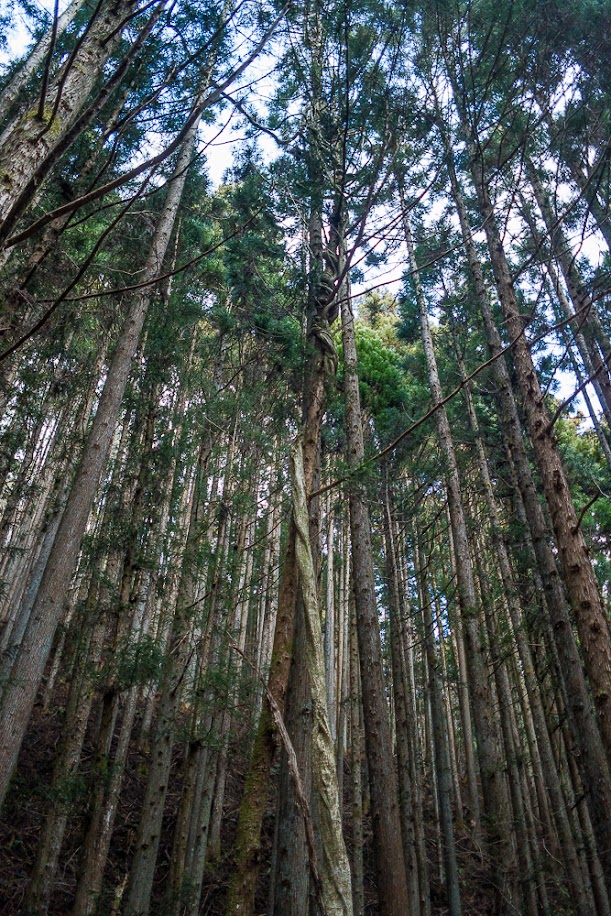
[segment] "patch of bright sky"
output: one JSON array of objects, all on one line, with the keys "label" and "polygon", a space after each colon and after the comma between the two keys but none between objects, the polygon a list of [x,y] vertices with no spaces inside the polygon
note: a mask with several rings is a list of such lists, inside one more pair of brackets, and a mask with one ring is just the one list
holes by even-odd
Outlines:
[{"label": "patch of bright sky", "polygon": [[[224,110],[213,124],[204,125],[200,130],[201,139],[206,148],[207,171],[213,187],[218,187],[224,179],[226,171],[234,164],[234,151],[242,147],[247,135],[248,129],[244,119],[230,101],[225,103]],[[231,87],[231,94],[235,99],[247,101],[249,106],[261,117],[266,117],[269,102],[274,96],[276,85],[274,70],[274,59],[268,54],[262,54],[248,69],[239,84]],[[257,140],[257,146],[266,162],[270,162],[278,155],[279,149],[278,145],[272,137],[260,131]]]},{"label": "patch of bright sky", "polygon": [[[32,21],[18,2],[7,2],[7,0],[0,0],[0,15],[5,16],[10,14],[10,24],[3,37],[7,46],[0,48],[0,68],[4,68],[9,63],[22,55],[27,51],[33,40],[32,31]],[[51,16],[54,8],[54,0],[33,0],[34,5]],[[59,0],[59,15],[63,12],[71,0]]]}]

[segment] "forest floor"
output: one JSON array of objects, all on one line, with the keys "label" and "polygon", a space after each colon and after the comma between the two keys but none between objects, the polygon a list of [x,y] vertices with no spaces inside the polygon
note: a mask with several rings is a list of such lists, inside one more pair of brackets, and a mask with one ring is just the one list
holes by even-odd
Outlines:
[{"label": "forest floor", "polygon": [[[46,811],[49,804],[54,752],[60,738],[63,719],[62,705],[55,705],[53,711],[44,713],[41,706],[36,709],[0,823],[0,916],[26,916],[24,902]],[[146,751],[132,750],[128,759],[105,876],[103,894],[97,916],[120,914],[120,895],[125,888],[145,787]],[[78,776],[65,789],[64,800],[71,812],[62,850],[49,916],[68,916],[72,909],[84,836],[87,828],[86,803],[94,761],[94,750],[90,738],[86,743]],[[231,870],[233,845],[242,787],[247,765],[243,742],[233,747],[226,789],[221,859],[207,867],[200,909],[201,916],[224,916],[227,889]],[[492,889],[486,885],[484,864],[473,852],[469,837],[464,830],[457,833],[457,850],[462,881],[463,909],[464,916],[485,916],[493,911]],[[170,867],[173,831],[181,793],[180,780],[169,786],[153,898],[152,916],[165,916],[164,898]],[[273,838],[273,807],[271,803],[264,828],[262,863],[256,912],[262,916],[267,913],[266,905]],[[441,916],[448,912],[439,873],[434,836],[432,831],[427,840],[429,874],[437,876],[430,887],[432,916]],[[364,833],[364,851],[366,912],[372,916],[377,912],[374,884],[372,837],[369,820],[365,814]],[[426,823],[435,823],[430,792],[426,802]],[[351,810],[351,801],[346,787],[345,810]],[[350,786],[350,774],[345,772],[344,787]],[[181,772],[181,766],[178,759],[173,772]],[[348,819],[347,842],[350,847],[350,825]],[[560,905],[554,912],[564,913]]]}]

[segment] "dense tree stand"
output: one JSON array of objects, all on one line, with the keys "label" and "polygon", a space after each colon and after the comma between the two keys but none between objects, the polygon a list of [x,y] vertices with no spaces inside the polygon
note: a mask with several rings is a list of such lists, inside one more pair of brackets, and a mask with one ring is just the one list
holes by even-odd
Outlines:
[{"label": "dense tree stand", "polygon": [[16,0],[0,13],[0,913],[18,916],[490,916],[609,916],[611,900],[611,68],[611,15],[605,3],[353,0],[95,0]]}]

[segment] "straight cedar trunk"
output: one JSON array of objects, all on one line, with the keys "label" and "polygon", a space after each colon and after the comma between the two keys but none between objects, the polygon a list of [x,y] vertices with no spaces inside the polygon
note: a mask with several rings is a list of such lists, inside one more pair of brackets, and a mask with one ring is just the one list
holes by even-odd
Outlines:
[{"label": "straight cedar trunk", "polygon": [[[4,737],[0,752],[0,805],[4,799],[13,772],[57,626],[62,616],[64,603],[76,565],[89,514],[104,471],[122,400],[153,292],[151,287],[144,287],[132,300],[111,361],[101,398],[76,476],[55,538],[21,646],[13,667],[11,681],[5,688],[0,716],[0,730]],[[187,134],[179,154],[167,197],[157,223],[155,235],[141,276],[152,279],[159,274],[174,226],[195,141],[196,131],[195,125]]]},{"label": "straight cedar trunk", "polygon": [[211,442],[204,440],[201,444],[197,460],[196,479],[192,491],[185,551],[182,563],[182,574],[168,640],[168,654],[160,688],[160,698],[150,756],[150,766],[136,841],[136,849],[130,871],[127,899],[127,912],[140,913],[148,912],[159,843],[161,836],[161,825],[169,781],[175,728],[182,694],[181,688],[185,670],[191,650],[189,635],[190,613],[195,601],[195,586],[192,566],[205,516],[203,493],[203,479],[211,449]]},{"label": "straight cedar trunk", "polygon": [[[271,766],[275,749],[275,728],[267,699],[264,697],[239,816],[235,868],[230,884],[227,913],[253,913],[257,878],[263,816],[266,808]],[[292,652],[298,584],[295,551],[295,526],[290,522],[280,586],[276,623],[268,683],[269,689],[282,710],[285,703]],[[311,323],[309,336],[312,349],[308,367],[304,392],[304,462],[306,490],[311,491],[315,472],[320,428],[324,411],[324,392],[330,359],[334,351],[330,336],[319,319],[317,324]]]},{"label": "straight cedar trunk", "polygon": [[[590,880],[598,911],[605,913],[609,910],[608,899],[602,873],[597,853],[598,837],[594,839],[593,819],[590,814],[596,814],[604,784],[600,777],[600,763],[605,761],[604,751],[593,708],[585,687],[581,662],[573,641],[578,667],[571,654],[561,655],[565,648],[563,641],[555,642],[555,636],[562,631],[563,625],[570,627],[567,608],[563,619],[553,625],[548,615],[545,582],[537,566],[538,550],[530,530],[530,518],[527,513],[522,493],[523,487],[521,477],[508,450],[508,470],[513,489],[513,504],[515,513],[521,524],[526,549],[530,557],[532,582],[538,599],[538,618],[528,627],[535,675],[540,686],[541,696],[554,759],[554,766],[562,788],[565,808],[569,817],[585,886]],[[583,760],[581,748],[592,746],[591,759]],[[576,795],[569,795],[566,790],[567,781],[576,786]],[[532,596],[521,590],[526,607],[532,602]],[[575,727],[575,721],[583,721],[585,736]],[[584,781],[592,771],[592,790]],[[569,764],[562,757],[566,745]],[[575,688],[575,696],[568,692],[572,684]],[[577,670],[582,679],[575,676]],[[581,706],[582,700],[589,706]],[[585,707],[586,715],[581,715]]]},{"label": "straight cedar trunk", "polygon": [[[107,633],[112,627],[110,608],[114,607],[113,599],[121,574],[124,558],[120,549],[111,549],[102,559],[100,572],[90,576],[84,611],[75,615],[72,637],[67,644],[74,643],[76,651],[69,679],[70,684],[62,733],[54,763],[51,797],[55,796],[46,815],[27,897],[27,909],[32,912],[46,912],[50,902],[63,839],[69,817],[75,814],[75,806],[62,799],[62,786],[77,775],[91,709],[99,690],[100,665]],[[127,465],[126,448],[130,427],[125,421],[113,470],[112,490],[120,494],[120,498],[106,503],[100,528],[112,526],[114,518],[129,518],[133,527],[141,523],[142,502],[134,493],[141,480],[131,486],[125,482]],[[131,449],[133,453],[146,454],[145,450],[152,445],[154,425],[154,408],[149,411],[149,421],[143,438],[136,424]],[[141,458],[139,478],[145,473],[146,462]],[[65,655],[57,664],[65,664]],[[124,488],[119,490],[119,480]],[[61,644],[56,651],[62,652]]]},{"label": "straight cedar trunk", "polygon": [[[268,514],[268,522],[266,535],[267,539],[264,567],[266,574],[266,590],[262,595],[259,610],[260,620],[258,620],[256,654],[258,667],[265,677],[267,677],[271,656],[272,644],[278,606],[278,571],[280,564],[281,542],[281,528],[282,494],[280,490],[278,477],[276,477],[276,491],[271,500],[272,511]],[[260,693],[257,689],[257,714],[260,708]]]},{"label": "straight cedar trunk", "polygon": [[[231,681],[221,725],[221,746],[218,763],[208,846],[207,863],[212,867],[221,863],[221,830],[223,822],[225,793],[229,761],[229,748],[234,718],[234,712],[237,708],[243,663],[243,656],[228,648],[229,655],[226,665],[227,674]],[[252,547],[255,536],[257,519],[256,514],[248,518],[242,517],[239,523],[239,550],[241,555],[237,580],[237,589],[233,590],[231,601],[233,616],[231,623],[232,642],[236,644],[241,653],[245,652],[249,613],[250,595],[254,588],[253,575],[254,556]],[[262,483],[262,474],[252,477],[255,488],[253,495],[257,492],[257,485]]]},{"label": "straight cedar trunk", "polygon": [[[212,811],[213,797],[216,785],[216,773],[218,765],[218,751],[198,739],[190,744],[188,757],[189,777],[186,782],[187,788],[181,807],[181,812],[189,815],[182,820],[188,828],[186,845],[180,851],[186,853],[185,857],[173,857],[170,913],[174,916],[197,916],[200,912],[200,900]],[[216,731],[220,725],[219,716],[215,714],[208,717],[201,723],[207,730]],[[179,868],[173,869],[177,863]]]},{"label": "straight cedar trunk", "polygon": [[232,509],[236,480],[239,476],[238,441],[238,414],[237,410],[227,458],[222,468],[223,490],[214,522],[216,530],[215,540],[214,553],[207,570],[205,590],[205,624],[196,644],[194,680],[190,691],[184,698],[189,697],[192,706],[191,727],[186,758],[186,772],[172,851],[170,892],[173,912],[196,915],[199,911],[202,884],[206,859],[219,755],[218,738],[211,742],[207,736],[219,734],[224,714],[217,687],[207,681],[207,672],[220,669],[227,622],[228,606],[221,593],[223,582],[227,580],[233,514]]},{"label": "straight cedar trunk", "polygon": [[[121,691],[116,663],[124,646],[131,640],[139,641],[149,632],[153,603],[151,599],[152,578],[149,572],[138,573],[133,542],[128,542],[123,552],[119,592],[115,613],[111,617],[107,640],[108,648],[105,667],[107,672],[100,710],[100,720],[97,735],[94,769],[81,864],[73,912],[75,916],[91,915],[96,911],[112,836],[140,695],[140,688],[135,685]],[[142,477],[138,477],[133,489],[132,517],[137,520],[143,508]],[[121,723],[115,739],[117,721]]]},{"label": "straight cedar trunk", "polygon": [[383,466],[384,512],[383,518],[385,563],[388,586],[388,610],[390,621],[390,641],[397,753],[399,772],[399,799],[406,873],[411,897],[409,902],[410,910],[415,914],[422,911],[421,900],[429,893],[420,888],[418,855],[420,851],[417,847],[415,826],[414,789],[412,782],[413,765],[411,760],[415,737],[409,733],[416,725],[409,708],[412,700],[409,692],[400,619],[401,607],[400,590],[396,548],[394,538],[388,465]]},{"label": "straight cedar trunk", "polygon": [[[269,902],[269,912],[274,913],[286,913],[292,916],[307,916],[310,906],[311,880],[304,818],[296,803],[296,790],[290,770],[286,749],[282,748],[277,800]],[[306,643],[306,617],[299,570],[297,568],[299,587],[297,597],[293,643],[294,649],[290,667],[284,715],[285,723],[293,745],[296,765],[299,772],[306,797],[312,798],[313,780],[313,707],[308,659],[304,650]],[[317,548],[320,536],[319,499],[309,502],[309,536],[312,545]],[[316,488],[320,472],[320,449],[318,445],[315,472],[312,486]],[[293,522],[296,518],[294,511],[290,514]]]},{"label": "straight cedar trunk", "polygon": [[335,644],[336,625],[335,614],[335,606],[334,540],[335,528],[335,510],[332,496],[328,502],[327,521],[327,569],[324,637],[325,669],[328,708],[332,738],[336,741],[336,695]]},{"label": "straight cedar trunk", "polygon": [[[419,589],[424,630],[424,640],[428,678],[428,689],[431,707],[432,734],[437,781],[436,786],[438,797],[440,828],[448,908],[450,916],[460,916],[462,911],[451,802],[452,783],[447,728],[447,722],[443,708],[442,692],[443,688],[439,674],[439,663],[435,647],[435,632],[430,595],[425,569],[422,564],[423,552],[420,544],[417,554],[420,559],[420,563],[416,572],[419,580]],[[439,637],[444,638],[440,632]]]},{"label": "straight cedar trunk", "polygon": [[[495,873],[495,882],[499,896],[498,905],[516,906],[516,871],[510,831],[510,815],[500,740],[493,712],[484,645],[480,631],[476,585],[461,490],[461,484],[453,440],[446,411],[442,405],[435,413],[439,441],[444,458],[451,529],[456,561],[456,570],[470,693],[475,729],[485,809],[487,842]],[[435,406],[443,400],[424,295],[420,284],[410,227],[404,216],[404,230],[420,313],[421,331],[430,384]],[[405,205],[401,194],[404,213]]]},{"label": "straight cedar trunk", "polygon": [[[408,889],[401,835],[401,821],[399,803],[399,788],[389,723],[389,713],[385,693],[381,644],[375,592],[371,540],[371,523],[368,506],[362,493],[353,485],[349,493],[349,504],[357,625],[363,699],[363,712],[371,797],[372,822],[380,913],[384,916],[399,916],[408,912],[408,901],[415,897],[413,889]],[[347,452],[347,461],[350,468],[358,468],[365,459],[353,314],[347,289],[342,297],[341,305]]]},{"label": "straight cedar trunk", "polygon": [[122,716],[115,750],[111,753],[111,744],[114,736],[119,702],[104,702],[102,724],[96,752],[95,764],[97,773],[88,815],[88,824],[83,845],[83,868],[79,876],[72,916],[92,916],[97,912],[100,892],[112,836],[137,708],[139,693],[138,687],[131,687],[121,699]]},{"label": "straight cedar trunk", "polygon": [[[515,744],[511,718],[513,699],[504,657],[501,652],[497,627],[493,611],[494,601],[487,576],[489,571],[482,568],[481,553],[477,552],[478,576],[487,630],[491,664],[493,669],[498,701],[498,708],[504,747],[516,842],[519,873],[525,912],[529,916],[536,916],[539,912],[535,878],[542,879],[539,871],[535,876],[525,813],[525,800],[522,794],[521,775],[523,754],[520,745]],[[533,842],[537,844],[537,838],[533,837]]]},{"label": "straight cedar trunk", "polygon": [[[308,916],[310,905],[310,877],[308,865],[306,833],[303,818],[296,805],[292,780],[285,752],[283,750],[280,768],[275,815],[274,845],[272,855],[271,881],[269,903],[269,912],[276,914],[288,913],[292,916]],[[295,752],[297,765],[306,797],[310,798],[312,791],[312,714],[310,688],[305,652],[293,652],[288,682],[284,718]],[[302,597],[298,594],[297,599],[294,639],[294,646],[304,646],[305,620]]]},{"label": "straight cedar trunk", "polygon": [[55,761],[51,786],[51,792],[55,791],[56,797],[47,814],[38,847],[36,860],[26,899],[26,912],[47,913],[50,904],[62,845],[69,816],[74,814],[73,806],[61,797],[63,788],[77,773],[87,726],[96,691],[89,672],[97,665],[102,649],[107,626],[106,614],[101,615],[94,621],[98,605],[99,593],[96,580],[92,577],[85,613],[81,621],[84,629],[92,631],[85,645],[80,645],[70,684],[63,731]]},{"label": "straight cedar trunk", "polygon": [[508,369],[501,352],[502,343],[493,315],[468,220],[466,208],[455,170],[451,149],[446,141],[447,165],[479,308],[481,313],[490,354],[497,357],[491,367],[497,390],[497,401],[502,430],[515,470],[520,498],[523,503],[537,564],[536,573],[541,579],[555,647],[560,661],[560,671],[567,700],[572,738],[579,751],[577,759],[583,778],[597,844],[603,851],[611,847],[611,831],[607,814],[611,807],[611,777],[604,748],[584,676],[580,656],[574,637],[565,596],[554,555],[548,540],[547,527],[526,450]]},{"label": "straight cedar trunk", "polygon": [[[127,890],[127,911],[148,912],[166,796],[169,783],[175,732],[178,717],[185,671],[192,648],[190,638],[193,611],[197,606],[197,578],[195,564],[200,541],[206,537],[205,523],[208,518],[206,491],[208,465],[215,438],[206,431],[202,435],[196,459],[192,485],[187,484],[188,502],[184,509],[186,521],[183,537],[179,579],[174,593],[175,601],[167,631],[165,661],[160,682],[154,734],[151,740],[148,775]],[[221,338],[213,376],[216,386],[220,386],[224,357],[224,346]]]},{"label": "straight cedar trunk", "polygon": [[349,540],[347,527],[348,523],[346,513],[341,511],[338,519],[340,538],[340,561],[338,591],[338,649],[336,703],[337,721],[337,766],[340,794],[341,799],[344,794],[344,762],[348,749],[349,693],[349,642],[350,624],[349,615],[350,569]]},{"label": "straight cedar trunk", "polygon": [[[69,491],[75,460],[70,457],[70,452],[78,454],[77,431],[89,418],[91,407],[90,398],[75,403],[72,411],[62,411],[44,466],[36,470],[37,494],[38,505],[26,521],[29,529],[30,543],[21,536],[13,562],[2,570],[1,580],[4,588],[2,615],[3,632],[0,641],[0,683],[4,684],[10,675],[13,653],[21,643],[44,568],[56,535]],[[7,550],[6,529],[0,537],[0,543],[4,544],[8,562],[11,551]],[[14,524],[14,531],[21,535],[20,525]],[[17,520],[7,519],[7,528]],[[10,548],[14,547],[11,537]]]},{"label": "straight cedar trunk", "polygon": [[[8,593],[2,594],[2,604],[10,605],[14,599],[10,587],[17,588],[22,577],[18,574],[25,557],[29,552],[30,542],[35,536],[38,520],[35,514],[29,514],[27,518],[20,520],[20,508],[23,492],[36,481],[41,490],[37,512],[44,510],[50,484],[48,460],[43,467],[41,460],[41,445],[44,428],[44,421],[40,416],[23,450],[21,462],[4,503],[0,523],[0,544],[4,545],[3,555],[0,559],[0,580]],[[56,426],[55,441],[58,442],[58,435],[69,432],[70,414],[64,408]],[[46,397],[42,408],[49,402]],[[4,612],[0,619],[4,623]]]},{"label": "straight cedar trunk", "polygon": [[[447,668],[445,639],[439,639],[439,653],[441,665],[441,674],[442,684],[446,686],[443,691],[444,705],[447,723],[447,731],[454,798],[455,802],[455,818],[459,827],[464,829],[464,823],[462,819],[462,800],[458,772],[458,766],[453,713]],[[443,633],[443,623],[439,592],[436,589],[434,599],[435,615],[434,621],[439,633]]]},{"label": "straight cedar trunk", "polygon": [[[186,827],[185,833],[186,843],[178,849],[174,846],[172,856],[170,895],[171,902],[170,911],[174,916],[197,916],[200,912],[200,901],[210,830],[219,756],[218,749],[203,742],[199,734],[189,745],[187,760],[187,778],[179,812],[179,822]],[[207,733],[215,733],[220,730],[222,717],[218,712],[199,718],[194,727]]]},{"label": "straight cedar trunk", "polygon": [[[481,846],[481,817],[480,798],[471,709],[468,682],[469,682],[460,603],[455,603],[452,610],[454,619],[451,630],[457,674],[457,691],[462,730],[468,793],[467,818],[474,842],[477,846]],[[450,535],[448,548],[452,568],[455,572],[456,564],[453,542]],[[448,526],[451,531],[451,523],[448,512]]]},{"label": "straight cedar trunk", "polygon": [[[590,557],[580,528],[563,467],[525,333],[524,318],[520,313],[510,271],[489,192],[482,160],[474,141],[467,135],[471,171],[484,224],[493,271],[509,337],[512,344],[512,354],[527,424],[544,493],[551,517],[568,595],[582,646],[586,668],[591,685],[607,755],[611,754],[611,633]],[[611,846],[607,854],[611,857]]]},{"label": "straight cedar trunk", "polygon": [[[521,664],[528,700],[528,710],[532,717],[537,746],[543,773],[540,783],[542,788],[549,793],[555,826],[560,840],[559,853],[562,857],[570,892],[577,912],[585,914],[593,911],[588,887],[583,882],[567,810],[561,792],[559,774],[554,760],[553,751],[529,644],[524,628],[519,600],[508,550],[503,535],[503,531],[491,478],[488,461],[464,366],[460,359],[459,367],[463,383],[470,425],[474,438],[486,512],[490,527],[490,535],[497,559],[514,639],[516,643]],[[555,846],[554,839],[548,827],[549,842]],[[541,806],[546,806],[547,799],[542,799]]]},{"label": "straight cedar trunk", "polygon": [[[328,378],[334,376],[337,368],[337,355],[329,328],[337,313],[335,290],[338,280],[338,253],[323,243],[323,210],[324,194],[322,183],[325,167],[321,161],[318,140],[323,99],[322,71],[323,59],[320,9],[316,5],[309,8],[307,21],[310,92],[310,125],[307,137],[307,171],[310,190],[310,210],[308,224],[308,239],[310,258],[307,311],[307,343],[309,352],[304,374],[302,423],[305,494],[312,492],[318,462],[320,431],[325,408],[325,389]],[[274,758],[276,730],[266,693],[258,723],[239,815],[235,849],[235,864],[229,887],[227,907],[228,916],[253,914],[261,845],[261,830],[268,799],[271,766]],[[296,529],[292,518],[289,527],[279,591],[274,638],[267,686],[283,714],[285,706],[294,639],[299,579],[296,557]]]},{"label": "straight cedar trunk", "polygon": [[352,849],[351,862],[354,916],[365,916],[363,851],[364,845],[363,811],[362,752],[362,711],[359,654],[354,593],[352,588],[348,597],[348,616],[350,656],[349,663],[350,695],[350,737],[352,828]]}]

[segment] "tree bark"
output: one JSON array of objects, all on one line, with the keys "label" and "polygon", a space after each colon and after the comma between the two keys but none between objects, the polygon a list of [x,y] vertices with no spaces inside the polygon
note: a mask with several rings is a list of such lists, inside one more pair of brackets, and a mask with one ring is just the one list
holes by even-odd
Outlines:
[{"label": "tree bark", "polygon": [[[18,203],[45,160],[51,161],[55,151],[59,149],[90,94],[120,38],[122,29],[116,27],[128,18],[134,7],[134,0],[106,0],[92,20],[88,31],[77,49],[73,60],[68,61],[65,72],[61,72],[50,89],[41,118],[36,107],[17,118],[3,134],[0,152],[0,208],[4,221],[0,228],[3,240],[19,214],[15,209],[22,210],[27,202]],[[164,0],[160,0],[162,8]]]},{"label": "tree bark", "polygon": [[472,174],[484,223],[493,271],[509,337],[528,428],[546,501],[549,508],[570,603],[575,618],[607,752],[611,755],[611,634],[590,557],[577,519],[563,465],[560,457],[525,333],[524,318],[519,311],[512,280],[485,177],[483,164],[474,142],[468,140]]},{"label": "tree bark", "polygon": [[406,873],[410,894],[409,911],[417,915],[421,910],[421,901],[424,890],[420,888],[418,860],[415,831],[415,810],[413,794],[412,775],[413,769],[412,752],[415,742],[409,730],[416,727],[407,705],[411,702],[406,674],[400,620],[400,592],[396,552],[392,527],[391,499],[388,466],[383,467],[384,504],[384,520],[385,565],[388,585],[388,608],[390,620],[391,659],[398,766],[400,811]]},{"label": "tree bark", "polygon": [[[431,706],[432,734],[435,757],[441,836],[449,916],[460,916],[462,910],[451,803],[451,772],[448,741],[442,702],[442,686],[439,675],[439,664],[435,647],[435,632],[429,590],[424,569],[422,565],[422,550],[419,544],[418,555],[420,559],[419,567],[416,571],[419,581],[419,589],[424,630],[424,638],[428,675],[428,686]],[[444,637],[440,631],[439,636],[440,640]]]},{"label": "tree bark", "polygon": [[[62,613],[64,601],[77,560],[88,518],[106,463],[122,400],[152,295],[152,289],[146,286],[132,301],[110,364],[107,377],[92,427],[45,570],[20,651],[13,667],[11,681],[6,687],[0,713],[0,726],[5,737],[0,753],[0,804],[4,799],[30,716],[38,687],[51,647],[54,634]],[[154,278],[160,271],[176,218],[192,154],[196,130],[195,126],[187,135],[177,161],[175,174],[156,228],[155,236],[143,272],[144,277]]]},{"label": "tree bark", "polygon": [[[9,82],[3,89],[0,95],[0,122],[5,120],[13,104],[18,98],[30,79],[41,65],[47,56],[51,47],[52,39],[52,30],[48,31],[34,46],[25,60],[15,73]],[[59,38],[70,25],[83,5],[85,0],[72,0],[58,18],[55,28],[55,39]],[[2,145],[0,137],[0,146]]]},{"label": "tree bark", "polygon": [[571,733],[580,752],[578,756],[579,765],[583,773],[594,829],[601,849],[610,849],[611,843],[607,813],[611,806],[611,781],[604,749],[584,677],[580,657],[573,634],[565,596],[553,553],[549,543],[546,524],[526,450],[507,366],[501,353],[502,342],[492,314],[476,248],[473,242],[465,205],[454,167],[452,152],[446,143],[448,169],[478,303],[482,317],[488,346],[492,356],[496,356],[491,368],[497,387],[497,400],[503,433],[515,468],[520,499],[523,503],[537,563],[535,573],[541,578],[555,646],[559,654],[561,672],[571,718]]},{"label": "tree bark", "polygon": [[[398,782],[392,746],[385,690],[380,635],[375,594],[369,510],[362,492],[353,484],[349,493],[350,525],[354,571],[354,581],[366,744],[372,802],[372,820],[380,912],[384,916],[405,915],[407,902],[414,894],[408,889],[402,845]],[[341,304],[347,451],[347,462],[350,468],[358,468],[365,459],[353,314],[350,298],[346,291]]]},{"label": "tree bark", "polygon": [[305,644],[312,703],[312,762],[313,784],[316,794],[316,812],[322,850],[321,873],[323,902],[328,916],[352,916],[352,895],[349,864],[343,837],[340,804],[338,792],[334,745],[329,722],[326,691],[323,642],[314,565],[311,551],[302,444],[299,439],[291,455],[293,506],[296,531],[296,554],[305,615]]},{"label": "tree bark", "polygon": [[[509,801],[505,784],[500,740],[493,714],[485,655],[486,649],[480,631],[476,587],[456,454],[446,411],[442,405],[435,413],[439,441],[444,458],[452,536],[456,558],[456,570],[469,682],[469,692],[472,704],[487,824],[486,829],[489,848],[495,871],[495,881],[500,900],[504,900],[507,907],[515,906],[515,884],[517,875],[512,848],[509,819]],[[424,295],[420,284],[410,227],[404,215],[404,229],[419,309],[422,338],[434,405],[439,405],[443,400]]]},{"label": "tree bark", "polygon": [[[504,538],[486,454],[464,366],[460,359],[459,364],[462,379],[465,383],[465,395],[470,423],[474,436],[486,512],[490,525],[492,542],[496,553],[514,638],[516,642],[524,676],[530,712],[533,718],[538,750],[544,769],[545,788],[550,795],[555,824],[561,841],[560,849],[571,893],[578,913],[592,913],[592,903],[582,879],[576,853],[575,844],[559,784],[559,775],[555,765],[550,739],[529,645],[521,617],[521,612],[511,564]],[[488,627],[494,626],[494,621],[489,620]],[[541,804],[547,806],[545,797]],[[505,690],[504,682],[501,687]]]}]

